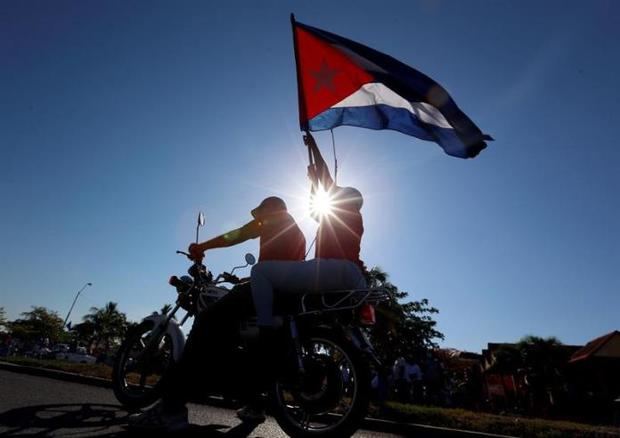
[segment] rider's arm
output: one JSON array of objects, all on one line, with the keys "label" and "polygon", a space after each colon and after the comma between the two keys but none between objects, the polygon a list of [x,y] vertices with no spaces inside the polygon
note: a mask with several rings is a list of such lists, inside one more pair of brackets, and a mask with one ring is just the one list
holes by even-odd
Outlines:
[{"label": "rider's arm", "polygon": [[[329,191],[334,184],[334,182],[330,175],[329,170],[323,158],[313,137],[309,131],[304,137],[304,142],[310,150],[314,159],[314,164],[310,164],[308,167],[308,176],[311,181],[311,189],[310,198],[312,203],[317,189],[320,182],[324,190]],[[320,216],[310,208],[310,215],[315,221],[320,222]]]},{"label": "rider's arm", "polygon": [[190,245],[190,252],[192,255],[196,253],[202,253],[208,250],[233,246],[246,241],[260,236],[260,222],[256,220],[253,220],[242,227],[228,232],[204,242]]},{"label": "rider's arm", "polygon": [[314,171],[315,175],[313,181],[313,185],[317,180],[322,184],[323,188],[328,192],[334,184],[334,182],[331,176],[327,165],[321,154],[319,149],[312,135],[308,131],[304,137],[305,144],[311,149],[314,160]]}]

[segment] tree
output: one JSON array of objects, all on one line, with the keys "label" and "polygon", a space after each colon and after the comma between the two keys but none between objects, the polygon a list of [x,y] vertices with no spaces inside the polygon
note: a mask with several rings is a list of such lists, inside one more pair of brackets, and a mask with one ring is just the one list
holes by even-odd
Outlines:
[{"label": "tree", "polygon": [[28,344],[33,344],[47,339],[50,343],[55,343],[64,339],[65,335],[63,328],[63,321],[55,311],[51,311],[44,307],[32,306],[32,310],[21,314],[22,318],[9,323],[9,328],[12,336]]},{"label": "tree", "polygon": [[172,309],[173,308],[171,304],[166,304],[160,309],[160,313],[163,315],[167,315]]},{"label": "tree", "polygon": [[545,338],[529,335],[522,338],[517,344],[517,348],[520,352],[522,365],[525,375],[525,382],[529,389],[532,408],[542,414],[546,414],[549,407],[555,404],[555,399],[559,393],[563,391],[564,380],[561,371],[561,367],[568,359],[568,353],[562,347],[562,343],[555,337]]},{"label": "tree", "polygon": [[392,298],[389,302],[380,304],[376,309],[377,317],[377,323],[369,330],[369,334],[380,358],[384,364],[391,364],[398,356],[411,357],[419,357],[429,349],[438,347],[435,341],[444,339],[444,335],[436,329],[436,322],[432,315],[439,313],[438,309],[430,306],[427,298],[419,301],[400,302],[408,297],[408,292],[399,291],[398,287],[388,281],[388,274],[376,266],[370,272],[370,287],[382,287],[389,291]]},{"label": "tree", "polygon": [[562,344],[557,338],[553,337],[545,338],[529,335],[522,338],[517,344],[517,348],[520,352],[524,366],[531,372],[543,375],[550,375],[555,374],[556,367],[564,360],[561,348]]},{"label": "tree", "polygon": [[515,344],[506,344],[501,346],[493,353],[493,361],[487,371],[488,372],[494,374],[516,374],[523,365],[523,363],[520,351]]},{"label": "tree", "polygon": [[76,346],[82,344],[86,345],[89,350],[91,346],[95,340],[95,324],[91,321],[85,321],[78,324],[73,325],[71,329],[72,339]]},{"label": "tree", "polygon": [[515,344],[502,345],[494,354],[494,362],[486,372],[512,376],[516,383],[526,388],[527,403],[523,400],[519,399],[530,411],[540,414],[546,414],[549,406],[555,404],[555,399],[563,390],[564,381],[561,369],[568,359],[571,352],[562,348],[562,343],[555,337],[545,338],[529,335],[524,337]]},{"label": "tree", "polygon": [[92,324],[94,340],[96,346],[103,344],[106,353],[110,350],[111,345],[121,338],[125,333],[127,329],[127,324],[126,315],[118,310],[118,305],[114,302],[108,302],[103,308],[91,307],[90,313],[84,316],[84,322]]}]

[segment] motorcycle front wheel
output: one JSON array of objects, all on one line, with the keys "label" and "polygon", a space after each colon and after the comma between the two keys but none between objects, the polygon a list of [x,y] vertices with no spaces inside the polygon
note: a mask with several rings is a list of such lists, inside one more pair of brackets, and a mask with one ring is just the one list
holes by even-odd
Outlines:
[{"label": "motorcycle front wheel", "polygon": [[144,321],[128,332],[125,339],[119,348],[114,363],[112,378],[112,384],[114,393],[119,402],[127,409],[131,411],[149,406],[159,399],[161,395],[160,385],[161,379],[173,363],[173,347],[171,338],[165,333],[159,333],[152,321]]},{"label": "motorcycle front wheel", "polygon": [[349,341],[327,330],[317,330],[302,343],[302,353],[305,372],[298,382],[276,383],[273,393],[273,403],[274,417],[282,429],[290,436],[306,438],[350,437],[359,427],[367,412],[370,394],[370,368],[367,360]]}]

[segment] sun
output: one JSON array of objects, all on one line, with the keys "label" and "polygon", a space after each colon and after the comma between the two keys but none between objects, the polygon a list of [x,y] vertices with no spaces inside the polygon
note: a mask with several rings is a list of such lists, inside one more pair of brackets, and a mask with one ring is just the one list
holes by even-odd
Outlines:
[{"label": "sun", "polygon": [[330,193],[321,188],[318,188],[313,196],[311,196],[310,203],[310,211],[313,215],[317,215],[321,217],[328,216],[332,213],[334,205],[332,197]]}]

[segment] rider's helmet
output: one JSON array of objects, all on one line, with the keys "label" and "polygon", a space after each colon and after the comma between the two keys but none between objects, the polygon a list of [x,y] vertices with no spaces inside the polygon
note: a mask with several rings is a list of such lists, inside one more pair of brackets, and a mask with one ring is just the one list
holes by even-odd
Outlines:
[{"label": "rider's helmet", "polygon": [[341,187],[334,195],[334,203],[340,208],[351,210],[360,211],[363,205],[363,198],[361,193],[356,189],[352,187]]},{"label": "rider's helmet", "polygon": [[252,216],[257,219],[263,218],[267,216],[275,215],[287,212],[287,207],[285,203],[282,199],[278,197],[273,196],[264,199],[256,208],[251,211]]}]

